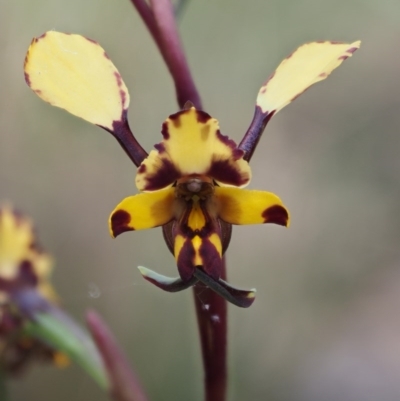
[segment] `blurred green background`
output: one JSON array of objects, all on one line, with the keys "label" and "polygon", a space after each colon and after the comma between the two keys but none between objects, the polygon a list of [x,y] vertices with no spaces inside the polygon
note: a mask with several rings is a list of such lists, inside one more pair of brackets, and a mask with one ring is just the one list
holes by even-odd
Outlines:
[{"label": "blurred green background", "polygon": [[[303,42],[324,39],[344,41],[362,40],[362,48],[326,81],[318,84],[272,119],[252,161],[254,179],[250,187],[273,191],[283,199],[293,215],[290,230],[275,226],[235,227],[228,255],[228,278],[233,285],[258,288],[256,303],[248,310],[230,307],[229,365],[230,369],[229,400],[386,401],[400,399],[400,271],[399,267],[400,213],[400,132],[400,3],[396,0],[249,0],[191,0],[181,19],[180,27],[188,57],[207,112],[219,120],[223,132],[239,142],[251,119],[257,90],[282,59]],[[191,291],[168,295],[142,280],[136,266],[141,264],[165,274],[177,275],[174,261],[163,242],[160,229],[125,234],[114,241],[108,236],[107,215],[122,198],[135,192],[135,168],[110,134],[41,101],[24,83],[22,65],[31,38],[51,29],[80,33],[100,42],[119,69],[131,93],[130,123],[138,138],[147,150],[160,140],[160,126],[166,117],[177,110],[171,79],[145,28],[128,0],[70,0],[0,1],[0,119],[0,199],[9,200],[36,220],[42,243],[57,261],[53,280],[67,309],[80,320],[87,308],[95,308],[105,317],[137,370],[151,400],[202,401],[202,371]],[[64,370],[36,366],[21,380],[10,381],[10,400],[75,401],[108,399],[75,365]]]}]

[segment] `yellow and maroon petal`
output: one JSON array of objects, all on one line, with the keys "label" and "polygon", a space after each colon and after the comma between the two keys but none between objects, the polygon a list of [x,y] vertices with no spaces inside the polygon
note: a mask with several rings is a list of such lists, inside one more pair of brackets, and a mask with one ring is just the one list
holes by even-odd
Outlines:
[{"label": "yellow and maroon petal", "polygon": [[139,168],[136,179],[136,184],[139,190],[152,191],[160,189],[170,185],[180,177],[194,175],[205,175],[224,185],[240,187],[247,185],[251,177],[251,171],[247,162],[242,157],[244,152],[236,148],[235,142],[220,133],[218,121],[207,114],[192,107],[170,116],[164,123],[162,129],[163,140],[142,164]]},{"label": "yellow and maroon petal", "polygon": [[140,194],[126,198],[117,206],[111,214],[109,220],[109,227],[111,236],[115,237],[124,232],[129,231],[151,228],[166,224],[174,218],[174,203],[175,197],[173,188],[169,188],[164,190],[148,193]]},{"label": "yellow and maroon petal", "polygon": [[330,73],[355,52],[360,46],[360,41],[349,44],[338,42],[323,41],[310,43],[301,46],[284,60],[261,88],[258,95],[256,103],[261,109],[264,114],[276,113],[296,98],[312,85],[328,77]]},{"label": "yellow and maroon petal", "polygon": [[228,223],[241,225],[252,224],[272,223],[284,226],[289,226],[289,214],[279,197],[272,193],[263,191],[251,190],[247,190],[236,188],[215,187],[215,197],[217,212],[220,218]]},{"label": "yellow and maroon petal", "polygon": [[37,95],[45,101],[53,105],[61,108],[89,122],[112,130],[114,121],[120,121],[129,104],[129,93],[118,71],[103,49],[97,42],[79,35],[50,31],[33,40],[26,56],[24,69],[26,82]]}]

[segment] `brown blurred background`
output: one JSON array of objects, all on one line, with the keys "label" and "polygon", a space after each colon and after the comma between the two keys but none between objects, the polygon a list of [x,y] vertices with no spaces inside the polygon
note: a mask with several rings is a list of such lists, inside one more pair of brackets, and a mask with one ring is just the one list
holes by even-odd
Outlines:
[{"label": "brown blurred background", "polygon": [[[362,48],[326,81],[318,84],[276,116],[270,123],[252,162],[254,178],[250,187],[274,191],[284,200],[293,215],[290,230],[276,226],[236,227],[228,255],[229,282],[242,287],[257,287],[257,300],[249,310],[229,307],[230,401],[252,400],[303,401],[390,401],[400,399],[400,157],[400,3],[396,0],[249,0],[191,0],[181,19],[180,27],[192,70],[202,95],[206,111],[218,118],[223,132],[238,141],[249,125],[258,88],[282,59],[301,43],[323,39],[346,41],[362,40]],[[202,373],[191,291],[168,295],[145,282],[135,267],[142,265],[170,275],[177,275],[174,261],[163,242],[160,230],[128,233],[113,241],[107,231],[107,215],[122,198],[135,192],[135,168],[108,133],[39,100],[24,83],[22,65],[31,38],[51,29],[80,33],[100,42],[120,71],[131,93],[130,123],[146,150],[160,141],[160,125],[167,116],[177,110],[171,79],[145,28],[128,0],[69,0],[0,0],[0,119],[0,199],[9,200],[35,218],[43,245],[57,258],[54,281],[67,309],[80,320],[88,307],[97,309],[112,327],[141,378],[152,400],[202,401]],[[10,382],[11,401],[40,400],[75,401],[108,399],[77,366],[62,371],[46,367],[32,369],[24,380]]]}]

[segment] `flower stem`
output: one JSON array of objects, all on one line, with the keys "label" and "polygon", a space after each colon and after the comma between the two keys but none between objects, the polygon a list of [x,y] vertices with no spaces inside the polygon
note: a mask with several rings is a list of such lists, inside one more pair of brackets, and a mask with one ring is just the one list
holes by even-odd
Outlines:
[{"label": "flower stem", "polygon": [[101,354],[107,371],[111,386],[111,394],[114,400],[119,401],[146,401],[148,400],[143,390],[135,373],[129,365],[124,354],[118,345],[110,330],[97,313],[93,311],[89,311],[86,316],[87,322],[93,337]]},{"label": "flower stem", "polygon": [[150,6],[143,0],[131,0],[147,27],[157,45],[172,76],[175,86],[178,104],[182,109],[187,101],[191,101],[196,108],[201,109],[201,100],[191,74],[179,35],[174,14],[174,8],[170,0],[150,0]]},{"label": "flower stem", "polygon": [[[201,344],[205,375],[204,379],[205,391],[205,401],[224,401],[226,398],[227,376],[227,301],[205,285],[199,283],[194,286],[194,298]],[[225,256],[223,259],[222,279],[226,280],[226,275]]]}]

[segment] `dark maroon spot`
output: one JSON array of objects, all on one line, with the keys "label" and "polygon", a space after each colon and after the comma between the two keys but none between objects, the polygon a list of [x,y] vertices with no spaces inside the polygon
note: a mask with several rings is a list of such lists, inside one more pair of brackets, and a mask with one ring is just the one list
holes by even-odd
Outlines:
[{"label": "dark maroon spot", "polygon": [[288,222],[288,218],[289,218],[287,210],[283,207],[279,205],[275,205],[268,208],[262,213],[262,217],[264,218],[264,223],[272,223],[283,226],[287,226]]},{"label": "dark maroon spot", "polygon": [[309,88],[307,88],[305,89],[296,95],[290,100],[291,102],[295,100],[307,90]]},{"label": "dark maroon spot", "polygon": [[220,255],[215,247],[208,238],[203,239],[203,240],[199,250],[199,253],[203,261],[203,270],[210,276],[216,280],[219,280],[221,273],[222,264],[222,260]]},{"label": "dark maroon spot", "polygon": [[211,116],[207,113],[203,111],[199,110],[196,110],[197,117],[197,121],[200,123],[204,123],[204,124],[208,122],[211,118]]},{"label": "dark maroon spot", "polygon": [[231,148],[232,149],[236,149],[237,146],[235,142],[227,136],[221,134],[220,130],[217,130],[216,135],[219,140],[227,146]]},{"label": "dark maroon spot", "polygon": [[319,78],[320,77],[324,78],[328,76],[329,75],[325,72],[323,72],[319,74]]},{"label": "dark maroon spot", "polygon": [[29,74],[25,72],[24,74],[25,80],[28,86],[31,86],[31,82],[30,79]]},{"label": "dark maroon spot", "polygon": [[145,164],[141,164],[139,168],[138,167],[138,172],[139,174],[143,174],[146,170],[146,168],[147,168]]},{"label": "dark maroon spot", "polygon": [[347,52],[352,54],[353,53],[359,48],[355,47],[352,47],[348,49],[347,48]]},{"label": "dark maroon spot", "polygon": [[336,45],[339,44],[337,45],[342,44],[345,42],[337,41],[329,41],[330,44]]},{"label": "dark maroon spot", "polygon": [[343,56],[338,57],[338,60],[345,60],[350,56],[346,55],[341,55]]},{"label": "dark maroon spot", "polygon": [[[293,55],[295,51],[293,51],[293,52],[289,54],[286,58],[286,60],[291,58]],[[269,79],[270,80],[272,77],[269,78]],[[273,76],[275,73],[274,71]]]},{"label": "dark maroon spot", "polygon": [[44,33],[38,37],[36,38],[36,42],[39,40],[44,38],[47,34],[47,32]]},{"label": "dark maroon spot", "polygon": [[105,50],[103,54],[106,59],[110,60],[110,58],[106,52],[105,53]]},{"label": "dark maroon spot", "polygon": [[157,190],[165,187],[171,184],[178,179],[181,175],[172,162],[166,159],[162,159],[162,166],[158,169],[156,173],[145,178],[147,182],[144,189],[147,190]]},{"label": "dark maroon spot", "polygon": [[124,107],[126,99],[126,92],[121,89],[120,90],[119,94],[120,92],[120,95],[123,108]]},{"label": "dark maroon spot", "polygon": [[111,227],[113,234],[114,237],[116,237],[122,233],[128,231],[132,231],[135,229],[128,226],[131,220],[131,218],[130,214],[123,210],[118,210],[112,215],[111,220]]},{"label": "dark maroon spot", "polygon": [[121,75],[117,72],[114,72],[114,75],[116,78],[118,86],[121,87],[122,85],[122,79]]},{"label": "dark maroon spot", "polygon": [[97,45],[99,43],[94,40],[90,38],[86,37],[84,37],[85,39],[92,43],[93,43]]},{"label": "dark maroon spot", "polygon": [[162,128],[161,133],[164,139],[167,140],[171,137],[170,136],[167,122],[165,122],[162,124]]},{"label": "dark maroon spot", "polygon": [[158,150],[159,153],[161,153],[165,152],[165,147],[163,143],[159,143],[159,144],[154,145],[155,149]]},{"label": "dark maroon spot", "polygon": [[228,160],[213,160],[210,168],[206,175],[216,180],[226,184],[237,186],[241,186],[248,182],[248,176],[243,177],[238,170],[230,164]]},{"label": "dark maroon spot", "polygon": [[[181,125],[181,118],[180,120],[181,114],[186,111],[181,112],[183,111],[176,113],[170,116],[169,117],[170,121],[171,121],[175,128],[179,128]],[[165,122],[163,125],[166,124]],[[168,136],[169,138],[169,135]]]},{"label": "dark maroon spot", "polygon": [[195,268],[193,261],[194,260],[195,252],[193,245],[189,239],[186,239],[182,248],[179,253],[177,260],[177,265],[180,276],[183,281],[187,281],[191,279],[193,275]]},{"label": "dark maroon spot", "polygon": [[37,285],[38,281],[37,273],[35,271],[34,267],[31,262],[32,261],[27,260],[23,260],[20,265],[18,278],[16,278],[17,284],[19,286],[23,286],[28,285],[33,286]]},{"label": "dark maroon spot", "polygon": [[269,81],[275,76],[276,72],[277,71],[274,71],[263,84],[262,87],[262,89],[260,91],[263,95],[266,91],[266,87]]}]

